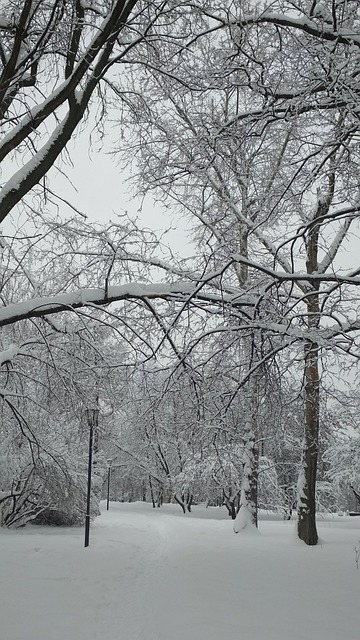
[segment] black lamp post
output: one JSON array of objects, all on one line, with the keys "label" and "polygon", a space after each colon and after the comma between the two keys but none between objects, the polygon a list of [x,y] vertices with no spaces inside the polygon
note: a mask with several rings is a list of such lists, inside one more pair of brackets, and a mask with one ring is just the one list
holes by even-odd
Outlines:
[{"label": "black lamp post", "polygon": [[94,427],[98,427],[98,422],[99,408],[90,408],[86,410],[86,415],[87,421],[89,428],[89,442],[88,465],[87,492],[86,512],[85,521],[85,538],[84,547],[89,547],[90,525],[90,518],[91,496],[91,488],[92,466],[93,451],[94,433]]},{"label": "black lamp post", "polygon": [[110,459],[107,460],[108,465],[108,469],[107,486],[107,500],[106,507],[107,511],[109,510],[110,496],[110,488],[111,472],[111,468],[112,460]]}]

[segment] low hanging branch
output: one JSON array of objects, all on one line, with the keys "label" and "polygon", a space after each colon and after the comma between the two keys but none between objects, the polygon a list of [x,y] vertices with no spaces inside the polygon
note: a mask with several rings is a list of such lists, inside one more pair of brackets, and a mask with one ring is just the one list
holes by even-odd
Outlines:
[{"label": "low hanging branch", "polygon": [[242,300],[239,296],[200,293],[195,284],[181,283],[170,284],[166,283],[144,284],[131,283],[123,285],[108,286],[105,290],[101,288],[87,289],[81,289],[73,293],[60,294],[52,297],[34,298],[27,301],[8,305],[0,309],[0,327],[12,324],[21,320],[51,315],[64,311],[70,311],[86,307],[103,307],[115,302],[126,300],[157,299],[179,301],[183,302],[190,298],[213,304],[221,304],[226,303],[239,307],[253,303],[247,299]]}]

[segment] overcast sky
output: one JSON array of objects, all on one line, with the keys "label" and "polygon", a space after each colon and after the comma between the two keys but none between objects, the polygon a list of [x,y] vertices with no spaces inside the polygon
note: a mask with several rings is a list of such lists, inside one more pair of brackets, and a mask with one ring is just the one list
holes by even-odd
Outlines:
[{"label": "overcast sky", "polygon": [[139,216],[143,227],[148,227],[160,234],[169,228],[173,228],[166,237],[173,250],[183,256],[192,255],[192,249],[189,243],[189,234],[187,222],[154,202],[151,197],[147,198],[142,207],[142,202],[131,194],[131,187],[127,182],[129,175],[124,173],[105,149],[91,152],[86,144],[86,134],[68,147],[74,167],[62,167],[77,190],[77,192],[66,179],[57,172],[51,176],[51,185],[54,190],[69,201],[92,220],[105,223],[110,220],[115,220],[116,214],[123,214],[126,210],[132,218]]}]

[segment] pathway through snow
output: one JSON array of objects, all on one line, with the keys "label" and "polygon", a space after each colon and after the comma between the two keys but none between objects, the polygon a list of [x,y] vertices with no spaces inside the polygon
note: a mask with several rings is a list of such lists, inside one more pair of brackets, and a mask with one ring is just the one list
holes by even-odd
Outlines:
[{"label": "pathway through snow", "polygon": [[337,518],[320,524],[320,534],[325,542],[315,548],[304,547],[294,536],[294,522],[261,521],[259,535],[233,535],[230,522],[221,509],[196,508],[191,516],[183,517],[177,505],[166,505],[161,509],[152,509],[150,505],[136,504],[111,504],[111,510],[97,519],[92,527],[89,549],[83,549],[83,531],[79,529],[53,529],[31,527],[15,532],[0,530],[0,640],[319,640],[358,640],[360,625],[359,605],[360,573],[355,564],[355,547],[360,545],[359,521],[349,518]]}]

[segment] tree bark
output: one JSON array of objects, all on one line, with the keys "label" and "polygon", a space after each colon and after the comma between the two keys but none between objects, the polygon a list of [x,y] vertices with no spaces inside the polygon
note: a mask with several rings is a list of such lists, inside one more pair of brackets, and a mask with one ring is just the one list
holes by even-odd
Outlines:
[{"label": "tree bark", "polygon": [[240,509],[234,521],[233,531],[237,533],[247,528],[252,527],[256,529],[258,525],[257,508],[258,484],[258,468],[259,452],[255,440],[254,431],[250,429],[245,447],[242,484],[240,498]]},{"label": "tree bark", "polygon": [[[298,537],[308,545],[317,545],[318,537],[316,525],[316,483],[318,452],[319,426],[319,404],[320,400],[319,387],[319,345],[315,342],[310,340],[305,343],[304,356],[304,373],[305,393],[304,404],[305,422],[301,469],[298,484],[298,520],[297,525]],[[309,231],[307,246],[307,259],[306,263],[307,273],[312,274],[318,270],[318,253],[319,227],[316,223]],[[319,326],[320,318],[319,291],[319,283],[315,283],[307,298],[307,320],[308,328],[316,330]],[[322,213],[323,204],[319,202],[318,208],[315,219]]]},{"label": "tree bark", "polygon": [[305,426],[301,467],[298,485],[298,537],[309,545],[317,545],[318,537],[316,525],[316,482],[318,451],[319,423],[319,375],[318,364],[319,348],[316,343],[310,342],[305,345]]}]

